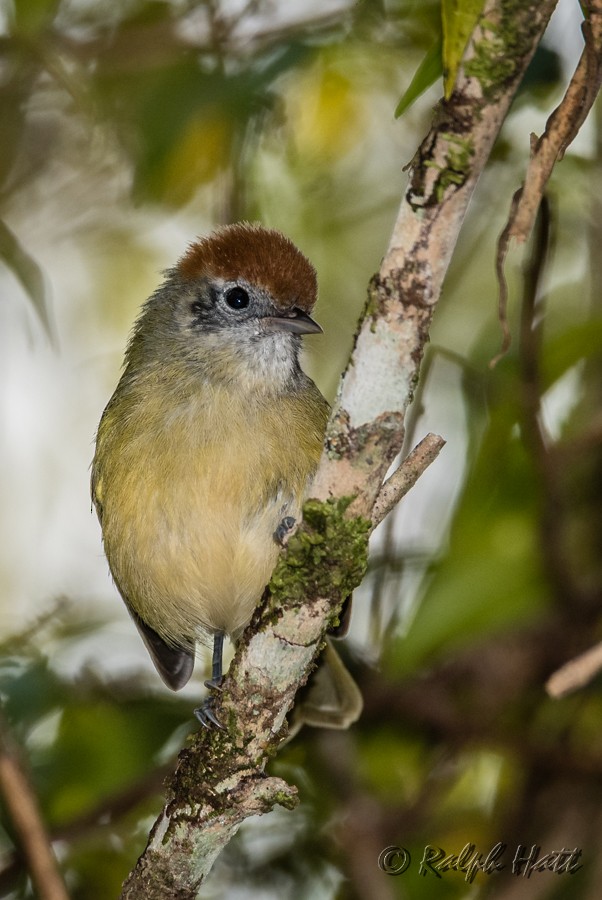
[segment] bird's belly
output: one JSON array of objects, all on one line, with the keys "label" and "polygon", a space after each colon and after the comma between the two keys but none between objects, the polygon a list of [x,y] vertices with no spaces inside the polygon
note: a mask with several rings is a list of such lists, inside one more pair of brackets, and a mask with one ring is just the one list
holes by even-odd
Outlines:
[{"label": "bird's belly", "polygon": [[292,496],[275,496],[246,515],[243,500],[227,490],[220,491],[214,482],[198,483],[192,488],[188,479],[183,485],[171,483],[169,492],[163,496],[153,493],[145,497],[138,493],[133,514],[123,517],[123,527],[110,529],[115,539],[106,549],[115,580],[127,601],[144,620],[164,638],[176,643],[187,642],[201,631],[220,631],[236,636],[248,623],[275,566],[279,550],[273,534],[285,515],[299,516],[299,508]]}]

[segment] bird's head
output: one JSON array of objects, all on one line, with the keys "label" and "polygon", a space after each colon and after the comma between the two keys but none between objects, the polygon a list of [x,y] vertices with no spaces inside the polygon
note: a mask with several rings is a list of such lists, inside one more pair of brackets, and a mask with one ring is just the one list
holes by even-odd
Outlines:
[{"label": "bird's head", "polygon": [[247,223],[238,223],[220,229],[192,244],[173,269],[168,270],[166,280],[147,302],[136,325],[128,353],[129,360],[154,362],[173,353],[211,377],[235,377],[236,372],[245,370],[250,378],[273,379],[283,383],[297,371],[301,335],[322,332],[321,328],[309,315],[317,299],[317,279],[313,266],[295,245],[280,232]]}]

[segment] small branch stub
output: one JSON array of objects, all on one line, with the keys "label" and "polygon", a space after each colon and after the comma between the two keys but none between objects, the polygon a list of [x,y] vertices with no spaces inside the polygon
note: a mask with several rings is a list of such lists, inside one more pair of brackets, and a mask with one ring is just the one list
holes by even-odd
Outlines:
[{"label": "small branch stub", "polygon": [[567,663],[555,672],[548,680],[546,684],[547,693],[552,697],[557,699],[569,694],[589,684],[602,670],[602,642]]},{"label": "small branch stub", "polygon": [[383,485],[376,499],[372,512],[372,524],[375,528],[414,485],[422,474],[434,461],[445,444],[445,440],[438,435],[429,432],[408,455]]}]

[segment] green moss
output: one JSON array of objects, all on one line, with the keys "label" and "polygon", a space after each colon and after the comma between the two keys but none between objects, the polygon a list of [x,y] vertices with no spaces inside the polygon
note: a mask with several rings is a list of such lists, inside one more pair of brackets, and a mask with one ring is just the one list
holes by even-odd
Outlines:
[{"label": "green moss", "polygon": [[440,136],[444,139],[448,141],[449,146],[446,157],[447,168],[454,171],[458,175],[465,177],[470,173],[471,160],[474,155],[474,149],[470,138],[463,138],[451,132],[440,132]]},{"label": "green moss", "polygon": [[380,284],[378,276],[373,276],[369,285],[368,292],[368,296],[364,313],[364,318],[370,318],[370,323],[371,331],[375,332],[377,318],[381,312],[381,305]]},{"label": "green moss", "polygon": [[347,517],[345,513],[353,499],[349,497],[324,501],[309,500],[303,508],[303,526],[290,540],[286,552],[278,562],[270,584],[270,589],[274,605],[305,603],[308,597],[347,597],[360,582],[366,572],[368,552],[368,539],[371,529],[371,522],[361,517]]},{"label": "green moss", "polygon": [[459,187],[463,185],[470,173],[471,161],[474,151],[471,141],[460,137],[450,132],[441,132],[440,137],[449,143],[445,156],[445,164],[441,165],[432,160],[426,160],[424,164],[425,168],[436,168],[439,172],[434,189],[435,202],[441,202],[448,187],[453,186]]},{"label": "green moss", "polygon": [[539,18],[532,13],[521,0],[506,0],[501,7],[501,22],[496,22],[485,19],[481,23],[484,33],[482,39],[474,44],[474,56],[464,64],[465,73],[479,81],[484,97],[489,100],[499,91],[505,89],[505,84],[524,68],[524,58],[532,49],[534,32],[538,32],[540,28]]},{"label": "green moss", "polygon": [[279,791],[274,794],[273,799],[273,805],[277,804],[287,809],[291,810],[299,805],[299,798],[289,792]]}]

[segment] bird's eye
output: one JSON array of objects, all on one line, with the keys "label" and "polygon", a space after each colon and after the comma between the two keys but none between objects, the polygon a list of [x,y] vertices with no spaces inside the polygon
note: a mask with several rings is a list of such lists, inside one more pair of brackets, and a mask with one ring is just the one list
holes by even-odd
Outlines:
[{"label": "bird's eye", "polygon": [[225,295],[226,304],[235,310],[240,310],[246,308],[249,304],[249,297],[247,291],[240,287],[234,287],[227,291]]}]

